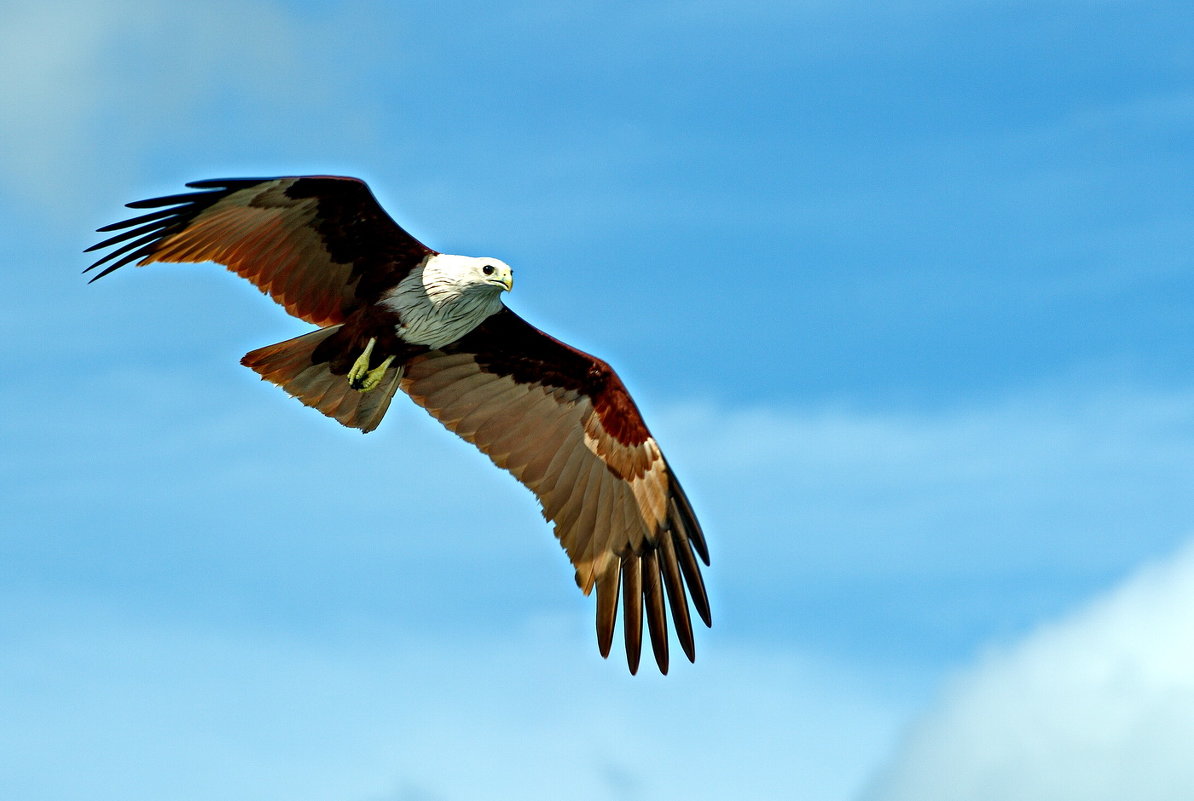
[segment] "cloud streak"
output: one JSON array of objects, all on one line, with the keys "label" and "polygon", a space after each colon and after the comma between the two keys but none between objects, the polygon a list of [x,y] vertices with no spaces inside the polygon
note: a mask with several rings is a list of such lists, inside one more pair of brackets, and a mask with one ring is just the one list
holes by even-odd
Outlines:
[{"label": "cloud streak", "polygon": [[[75,389],[0,423],[7,441],[25,457],[9,466],[13,534],[3,544],[12,581],[118,598],[151,597],[155,606],[268,625],[321,625],[344,614],[413,627],[444,618],[473,627],[548,609],[586,616],[589,601],[577,596],[563,557],[528,492],[399,397],[380,430],[366,438],[342,429],[263,384],[234,363],[242,348],[227,317],[213,322],[210,341],[196,321],[180,317],[155,334],[167,357],[158,363],[137,337],[113,349],[141,353],[140,363],[77,379]],[[643,409],[695,502],[709,535],[714,561],[709,578],[719,633],[838,648],[833,632],[849,632],[849,647],[914,660],[964,656],[991,634],[1009,636],[1110,582],[1134,563],[1172,548],[1194,515],[1194,502],[1184,490],[1194,478],[1194,400],[1188,393],[1094,392],[1065,387],[932,414],[797,408],[746,409],[648,404]],[[190,521],[164,537],[167,520]],[[244,304],[244,328],[253,328],[251,303]]]}]

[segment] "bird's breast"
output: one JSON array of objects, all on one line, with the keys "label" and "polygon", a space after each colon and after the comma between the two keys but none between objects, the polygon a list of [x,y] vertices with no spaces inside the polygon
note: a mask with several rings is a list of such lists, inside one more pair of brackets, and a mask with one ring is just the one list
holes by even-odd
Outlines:
[{"label": "bird's breast", "polygon": [[438,298],[430,297],[420,282],[413,282],[409,277],[382,298],[381,305],[397,314],[396,334],[405,342],[435,349],[454,342],[469,333],[485,319],[500,309],[502,305],[498,293],[470,293]]}]

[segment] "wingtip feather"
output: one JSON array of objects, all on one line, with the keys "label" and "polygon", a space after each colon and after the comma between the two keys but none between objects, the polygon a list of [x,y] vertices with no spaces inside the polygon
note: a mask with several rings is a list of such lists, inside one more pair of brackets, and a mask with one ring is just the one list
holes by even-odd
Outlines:
[{"label": "wingtip feather", "polygon": [[667,675],[669,662],[668,631],[664,602],[664,593],[659,562],[655,551],[647,551],[642,555],[643,583],[643,596],[646,609],[646,619],[653,651],[660,673]]},{"label": "wingtip feather", "polygon": [[641,655],[643,612],[643,604],[641,574],[641,558],[632,552],[622,558],[623,606],[623,625],[627,662],[631,675],[637,675]]},{"label": "wingtip feather", "polygon": [[688,604],[677,556],[672,532],[666,531],[661,534],[659,560],[664,586],[670,607],[676,635],[689,662],[695,662],[695,641],[688,608]]},{"label": "wingtip feather", "polygon": [[598,579],[596,587],[597,593],[596,606],[597,604],[596,626],[599,650],[603,658],[607,658],[610,653],[616,621],[620,582],[620,564],[615,562],[607,566]]}]

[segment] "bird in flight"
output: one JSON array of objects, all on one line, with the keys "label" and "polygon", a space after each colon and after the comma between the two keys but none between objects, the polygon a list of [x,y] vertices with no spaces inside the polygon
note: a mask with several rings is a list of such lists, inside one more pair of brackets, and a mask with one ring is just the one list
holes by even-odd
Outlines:
[{"label": "bird in flight", "polygon": [[318,327],[313,332],[247,353],[241,362],[307,405],[364,433],[376,428],[398,389],[531,490],[575,569],[577,583],[586,596],[596,587],[596,630],[600,654],[609,656],[620,599],[629,672],[638,672],[644,614],[656,663],[662,673],[668,672],[668,606],[677,639],[690,662],[696,657],[689,602],[708,627],[712,617],[697,558],[709,565],[707,544],[689,501],[618,375],[603,361],[571,347],[530,325],[504,305],[501,295],[513,288],[513,270],[501,260],[442,254],[423,245],[386,214],[363,181],[347,177],[307,176],[278,178],[207,180],[186,184],[197,191],[128,203],[129,208],[155,210],[97,230],[117,233],[87,250],[113,249],[84,271],[103,267],[93,281],[131,262],[216,262],[247,279],[296,317]]}]

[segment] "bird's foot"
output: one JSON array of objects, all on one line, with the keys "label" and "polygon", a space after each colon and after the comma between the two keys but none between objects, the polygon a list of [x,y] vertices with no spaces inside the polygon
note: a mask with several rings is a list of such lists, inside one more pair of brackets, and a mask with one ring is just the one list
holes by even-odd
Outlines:
[{"label": "bird's foot", "polygon": [[364,376],[352,383],[352,387],[361,392],[367,392],[377,388],[380,384],[385,374],[395,358],[393,355],[386,357],[379,366],[366,372]]},{"label": "bird's foot", "polygon": [[364,350],[354,363],[346,376],[351,387],[355,390],[362,392],[367,392],[376,388],[381,382],[388,368],[394,360],[394,355],[389,356],[378,366],[372,369],[369,368],[370,359],[375,342],[375,338],[370,338]]}]

